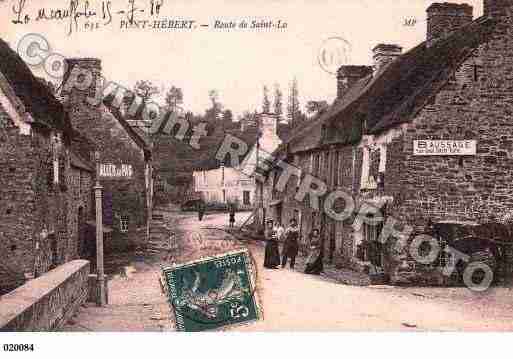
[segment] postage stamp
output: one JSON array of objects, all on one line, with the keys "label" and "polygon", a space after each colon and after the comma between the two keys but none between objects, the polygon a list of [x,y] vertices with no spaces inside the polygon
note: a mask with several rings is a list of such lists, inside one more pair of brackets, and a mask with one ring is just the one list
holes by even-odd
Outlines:
[{"label": "postage stamp", "polygon": [[249,323],[260,320],[262,316],[256,290],[256,277],[248,250],[238,250],[215,256],[209,257],[163,269],[163,280],[168,299],[175,316],[176,330],[189,332],[214,330],[230,326]]}]

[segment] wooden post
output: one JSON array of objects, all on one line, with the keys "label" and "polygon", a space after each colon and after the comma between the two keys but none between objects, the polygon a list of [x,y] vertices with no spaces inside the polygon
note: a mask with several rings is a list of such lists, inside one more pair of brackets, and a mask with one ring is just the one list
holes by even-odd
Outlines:
[{"label": "wooden post", "polygon": [[100,156],[99,152],[95,152],[96,170],[96,184],[94,188],[95,192],[96,212],[96,241],[97,259],[96,263],[97,271],[98,293],[97,302],[97,306],[105,306],[106,302],[104,266],[103,234],[103,224],[102,201],[102,192],[103,188],[100,183]]}]

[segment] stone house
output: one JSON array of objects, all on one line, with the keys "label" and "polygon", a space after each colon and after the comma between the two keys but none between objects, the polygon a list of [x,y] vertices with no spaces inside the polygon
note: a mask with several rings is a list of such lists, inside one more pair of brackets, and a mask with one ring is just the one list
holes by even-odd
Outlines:
[{"label": "stone house", "polygon": [[209,169],[205,167],[199,167],[193,174],[194,188],[194,192],[199,194],[199,197],[208,205],[218,205],[233,204],[239,209],[251,209],[255,200],[255,180],[241,172],[241,170],[237,168],[226,167],[222,164],[220,167]]},{"label": "stone house", "polygon": [[[143,243],[149,235],[149,226],[153,204],[153,187],[152,146],[144,134],[131,127],[123,115],[121,109],[116,107],[111,96],[101,100],[98,104],[87,101],[87,97],[96,98],[103,97],[97,92],[102,90],[101,60],[93,58],[66,59],[67,67],[60,93],[65,107],[69,112],[72,125],[79,131],[88,135],[100,155],[100,183],[103,187],[103,222],[109,237],[104,244],[106,252],[129,249]],[[67,86],[70,76],[79,76],[85,73],[90,74],[92,85],[82,90],[77,86]]]},{"label": "stone house", "polygon": [[293,217],[299,222],[302,241],[306,242],[309,235],[315,227],[323,232],[326,257],[329,262],[334,262],[338,258],[343,246],[347,244],[349,234],[343,227],[343,223],[331,220],[322,211],[322,198],[318,208],[312,208],[308,194],[299,202],[296,197],[307,174],[311,175],[324,183],[328,192],[342,189],[348,193],[353,194],[355,185],[353,168],[355,152],[353,145],[357,144],[360,138],[357,131],[347,131],[342,137],[336,136],[336,140],[327,139],[329,121],[335,118],[350,106],[363,92],[372,81],[373,77],[373,69],[369,66],[348,65],[340,68],[337,75],[337,98],[329,108],[294,133],[274,154],[274,162],[282,161],[294,166],[294,174],[286,184],[283,192],[276,189],[280,176],[283,172],[282,168],[278,166],[272,167],[265,181],[263,191],[263,202],[267,204],[265,211],[266,218],[272,218],[286,226]]},{"label": "stone house", "polygon": [[[256,168],[258,151],[270,154],[274,152],[288,135],[289,126],[285,124],[280,124],[276,116],[269,114],[260,114],[257,127],[241,123],[241,131],[227,133],[241,140],[248,145],[248,150],[239,166],[235,168],[231,167],[230,159],[222,163],[214,158],[215,154],[199,164],[193,173],[194,191],[208,204],[236,204],[239,209],[251,210],[257,205],[256,181],[253,175]],[[259,150],[257,150],[257,138],[259,138]]]},{"label": "stone house", "polygon": [[84,155],[75,144],[86,139],[72,129],[68,114],[46,85],[34,76],[25,63],[4,41],[0,39],[0,124],[0,212],[0,294],[23,284],[25,280],[37,277],[55,267],[79,257],[85,241],[83,224],[92,217],[92,170]]},{"label": "stone house", "polygon": [[[353,196],[357,209],[366,203],[376,208],[384,219],[393,218],[403,225],[412,226],[412,234],[427,233],[432,228],[448,223],[480,225],[496,221],[513,209],[512,163],[511,157],[513,129],[511,122],[513,92],[509,81],[513,72],[513,53],[509,46],[513,36],[513,0],[484,0],[484,16],[474,20],[471,6],[463,4],[434,3],[427,10],[427,36],[425,41],[402,55],[398,45],[378,45],[374,50],[374,68],[345,66],[340,69],[338,79],[339,97],[326,113],[285,144],[277,154],[277,158],[287,159],[303,171],[309,172],[326,181],[329,191],[337,187]],[[267,196],[280,198],[272,204],[281,203],[282,218],[301,215],[304,238],[313,225],[323,229],[328,260],[332,259],[341,266],[386,274],[393,282],[416,281],[420,278],[437,277],[447,259],[443,253],[430,265],[415,264],[408,253],[394,253],[392,248],[377,241],[383,224],[354,226],[352,221],[334,223],[325,215],[294,200],[299,183],[291,183],[289,191],[273,194],[274,178],[280,171],[275,168],[269,173],[265,187]],[[416,147],[421,146],[470,146],[468,151],[443,153],[436,156],[421,155]],[[268,210],[276,216],[281,213],[270,205]],[[440,245],[443,249],[448,243],[441,241]]]}]

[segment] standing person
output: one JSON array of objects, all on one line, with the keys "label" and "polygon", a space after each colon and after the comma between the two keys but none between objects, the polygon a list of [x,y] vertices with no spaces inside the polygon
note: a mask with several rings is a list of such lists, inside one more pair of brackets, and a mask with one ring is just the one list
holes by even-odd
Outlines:
[{"label": "standing person", "polygon": [[233,205],[231,205],[229,211],[229,227],[232,228],[234,227],[235,221],[235,206]]},{"label": "standing person", "polygon": [[320,275],[323,270],[323,253],[322,253],[320,233],[319,229],[313,229],[309,237],[309,254],[306,263],[305,273],[308,274]]},{"label": "standing person", "polygon": [[202,221],[204,215],[205,209],[204,204],[201,200],[199,203],[198,201],[198,220],[201,221]]},{"label": "standing person", "polygon": [[290,222],[290,227],[286,230],[284,234],[285,240],[282,255],[282,268],[286,268],[285,267],[289,258],[290,258],[290,268],[293,269],[295,265],[295,260],[298,253],[299,247],[298,241],[299,239],[299,230],[296,219],[292,219]]},{"label": "standing person", "polygon": [[282,225],[280,220],[278,223],[276,227],[278,243],[279,241],[280,243],[283,239],[283,237],[285,230]]},{"label": "standing person", "polygon": [[265,252],[264,267],[270,269],[276,269],[280,264],[280,260],[279,245],[277,239],[277,232],[272,220],[267,221],[267,227],[265,231],[266,244],[265,248]]}]

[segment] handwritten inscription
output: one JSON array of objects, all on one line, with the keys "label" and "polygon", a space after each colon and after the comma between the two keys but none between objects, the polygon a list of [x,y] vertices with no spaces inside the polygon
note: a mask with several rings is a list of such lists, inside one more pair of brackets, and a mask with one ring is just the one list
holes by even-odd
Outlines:
[{"label": "handwritten inscription", "polygon": [[[61,22],[67,24],[68,32],[69,36],[75,31],[82,29],[88,30],[100,28],[111,24],[117,17],[121,24],[126,23],[132,24],[158,17],[164,5],[164,0],[128,0],[120,2],[106,1],[101,1],[97,2],[84,0],[71,0],[62,7],[50,8],[43,7],[36,10],[35,13],[28,13],[27,4],[27,0],[16,0],[17,2],[12,8],[14,16],[12,20],[12,24],[28,24],[32,22]],[[145,16],[145,20],[139,18]]]},{"label": "handwritten inscription", "polygon": [[414,27],[417,23],[417,19],[415,18],[405,18],[404,21],[403,26],[408,27]]}]

